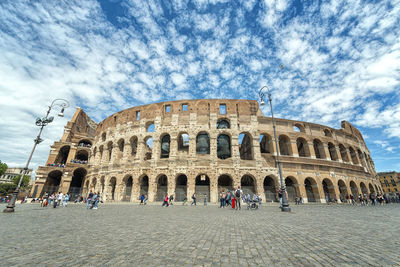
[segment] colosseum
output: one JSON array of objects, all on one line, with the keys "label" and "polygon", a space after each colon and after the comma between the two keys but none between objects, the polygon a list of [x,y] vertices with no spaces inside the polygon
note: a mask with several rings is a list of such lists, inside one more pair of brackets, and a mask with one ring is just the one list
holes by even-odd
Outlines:
[{"label": "colosseum", "polygon": [[[261,194],[263,201],[275,201],[280,182],[278,173],[272,119],[263,115],[256,100],[246,100],[209,99],[162,102],[130,108],[114,114],[97,124],[79,107],[65,127],[62,138],[53,144],[46,165],[39,167],[35,184],[31,190],[32,198],[57,191],[68,192],[73,199],[80,195],[84,196],[91,190],[100,192],[104,201],[124,201],[137,202],[141,194],[147,195],[149,201],[161,201],[165,194],[174,195],[176,201],[182,201],[185,195],[190,196],[195,192],[202,200],[205,194],[208,201],[217,202],[220,191],[241,186],[244,192]],[[356,195],[382,192],[369,151],[360,132],[347,121],[341,121],[341,129],[334,129],[320,124],[282,119],[275,119],[284,180],[290,201],[301,196],[305,203],[344,199],[350,194]]]}]

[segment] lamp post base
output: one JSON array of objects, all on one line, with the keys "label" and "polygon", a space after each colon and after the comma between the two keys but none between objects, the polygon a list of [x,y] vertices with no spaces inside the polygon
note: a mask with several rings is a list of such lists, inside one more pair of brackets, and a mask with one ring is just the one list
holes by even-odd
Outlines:
[{"label": "lamp post base", "polygon": [[13,193],[13,195],[10,201],[7,205],[7,207],[2,211],[5,213],[10,213],[14,212],[14,209],[17,198],[19,191],[17,188]]},{"label": "lamp post base", "polygon": [[288,206],[283,206],[282,208],[281,206],[281,211],[284,212],[291,212],[291,208]]}]

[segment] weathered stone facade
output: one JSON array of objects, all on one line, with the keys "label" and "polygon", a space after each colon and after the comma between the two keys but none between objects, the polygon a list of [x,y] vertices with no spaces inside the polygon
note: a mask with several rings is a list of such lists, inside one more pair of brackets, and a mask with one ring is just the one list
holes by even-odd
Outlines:
[{"label": "weathered stone facade", "polygon": [[[245,192],[262,194],[264,200],[271,201],[275,200],[277,190],[280,185],[276,162],[276,152],[271,118],[263,116],[257,102],[252,100],[232,100],[215,99],[211,100],[190,100],[165,102],[135,107],[115,113],[98,124],[95,133],[76,135],[71,124],[77,123],[73,118],[66,127],[61,144],[69,134],[74,134],[74,138],[70,139],[71,149],[61,183],[61,191],[68,192],[73,173],[82,167],[87,173],[82,184],[82,195],[91,190],[101,192],[104,201],[126,201],[137,202],[140,194],[147,194],[149,201],[160,201],[165,194],[174,195],[177,200],[182,200],[185,194],[190,197],[196,191],[199,200],[203,200],[205,194],[208,201],[217,202],[219,191],[241,186]],[[327,199],[340,199],[349,194],[357,195],[363,193],[381,192],[381,186],[376,174],[373,162],[360,132],[348,122],[343,121],[340,129],[334,129],[318,124],[281,119],[276,120],[283,173],[290,200],[297,196],[302,196],[305,202],[323,202]],[[85,167],[73,165],[69,160],[75,158],[76,144],[85,139],[91,143],[89,165]],[[43,186],[49,179],[50,171],[43,169],[56,168],[48,166],[39,168],[42,177],[37,184],[42,186],[38,192],[43,193]],[[48,163],[54,162],[62,146],[56,142],[52,149]],[[74,117],[84,114],[82,110],[77,110]]]}]

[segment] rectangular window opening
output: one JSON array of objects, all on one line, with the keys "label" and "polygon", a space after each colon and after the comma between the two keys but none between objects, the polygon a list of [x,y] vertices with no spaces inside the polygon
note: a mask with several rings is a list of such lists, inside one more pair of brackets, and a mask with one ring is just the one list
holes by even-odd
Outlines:
[{"label": "rectangular window opening", "polygon": [[188,109],[188,104],[182,104],[182,111],[187,111]]},{"label": "rectangular window opening", "polygon": [[140,118],[140,111],[136,111],[136,120],[139,120]]},{"label": "rectangular window opening", "polygon": [[222,115],[226,114],[226,104],[220,104],[220,114]]},{"label": "rectangular window opening", "polygon": [[170,105],[166,105],[165,108],[165,112],[170,112],[171,108],[171,106]]}]

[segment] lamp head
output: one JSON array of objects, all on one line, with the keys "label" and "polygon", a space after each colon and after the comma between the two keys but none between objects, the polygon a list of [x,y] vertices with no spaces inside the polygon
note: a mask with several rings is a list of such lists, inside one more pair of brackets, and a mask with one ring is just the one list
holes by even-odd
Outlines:
[{"label": "lamp head", "polygon": [[265,101],[263,100],[261,100],[260,105],[263,106],[265,105]]},{"label": "lamp head", "polygon": [[47,121],[49,123],[51,123],[54,119],[54,117],[52,116],[48,118]]},{"label": "lamp head", "polygon": [[61,111],[58,115],[60,117],[64,117],[64,109],[63,107]]}]

